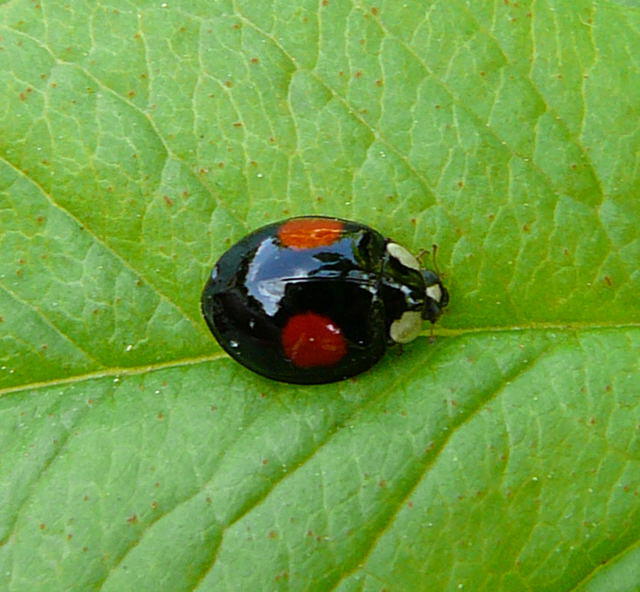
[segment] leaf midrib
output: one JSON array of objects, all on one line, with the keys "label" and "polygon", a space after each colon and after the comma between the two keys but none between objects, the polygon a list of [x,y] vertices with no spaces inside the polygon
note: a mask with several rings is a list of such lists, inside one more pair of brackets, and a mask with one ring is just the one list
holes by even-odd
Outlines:
[{"label": "leaf midrib", "polygon": [[[118,366],[100,369],[96,371],[57,378],[50,380],[19,384],[0,389],[0,398],[12,394],[24,391],[61,386],[105,378],[116,378],[134,376],[156,371],[196,365],[215,361],[221,359],[230,359],[226,353],[220,351],[212,354],[166,361],[138,366]],[[640,322],[618,323],[602,323],[592,324],[581,322],[577,323],[533,323],[529,325],[481,327],[458,329],[449,329],[440,327],[433,332],[433,337],[451,338],[464,337],[470,335],[515,333],[556,331],[566,333],[573,333],[581,331],[609,331],[613,329],[627,330],[632,329],[640,329]],[[430,337],[431,333],[424,333],[421,337]]]}]

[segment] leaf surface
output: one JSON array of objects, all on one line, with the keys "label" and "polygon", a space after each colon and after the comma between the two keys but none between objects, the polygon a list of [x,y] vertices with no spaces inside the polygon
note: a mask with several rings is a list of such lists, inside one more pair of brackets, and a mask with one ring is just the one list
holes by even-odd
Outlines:
[{"label": "leaf surface", "polygon": [[[31,3],[0,1],[0,589],[9,591],[96,590],[317,590],[632,591],[640,586],[640,201],[640,7],[636,1],[456,2],[220,1]],[[312,213],[358,219],[418,252],[435,244],[452,300],[431,341],[426,333],[402,352],[390,352],[374,370],[344,383],[314,387],[282,385],[254,376],[224,356],[199,315],[200,290],[217,256],[254,227],[289,216]]]}]

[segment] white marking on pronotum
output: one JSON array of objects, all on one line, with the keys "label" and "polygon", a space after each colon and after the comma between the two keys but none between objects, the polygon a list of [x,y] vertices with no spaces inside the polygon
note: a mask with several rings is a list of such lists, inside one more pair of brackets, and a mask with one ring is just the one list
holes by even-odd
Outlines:
[{"label": "white marking on pronotum", "polygon": [[420,312],[416,311],[407,311],[402,314],[402,316],[391,324],[390,331],[390,338],[397,343],[407,343],[415,339],[421,331],[423,320]]},{"label": "white marking on pronotum", "polygon": [[403,247],[397,243],[389,242],[386,248],[389,255],[395,258],[403,265],[412,269],[420,270],[420,265],[417,259],[408,251]]},{"label": "white marking on pronotum", "polygon": [[440,303],[442,298],[442,292],[441,288],[439,284],[434,284],[426,288],[426,296],[434,300],[438,303]]}]

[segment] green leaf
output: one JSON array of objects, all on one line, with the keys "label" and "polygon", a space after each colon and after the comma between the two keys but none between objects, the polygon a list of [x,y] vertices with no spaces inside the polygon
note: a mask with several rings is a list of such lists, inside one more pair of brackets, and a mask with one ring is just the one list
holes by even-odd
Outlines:
[{"label": "green leaf", "polygon": [[[632,591],[640,586],[640,89],[640,4],[634,0],[462,2],[214,1],[37,3],[0,0],[0,589],[10,591],[268,590],[411,591]],[[253,375],[222,354],[199,315],[199,292],[216,258],[246,232],[267,222],[304,213],[336,215],[366,222],[417,252],[435,243],[452,301],[433,342],[425,336],[358,378],[333,385],[306,387],[277,384]]]}]

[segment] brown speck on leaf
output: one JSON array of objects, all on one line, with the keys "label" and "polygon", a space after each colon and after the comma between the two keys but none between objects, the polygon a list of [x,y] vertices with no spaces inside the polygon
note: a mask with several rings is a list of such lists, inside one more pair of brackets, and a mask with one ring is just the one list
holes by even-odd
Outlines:
[{"label": "brown speck on leaf", "polygon": [[479,75],[483,77],[486,76],[486,72],[482,71],[481,72],[480,70]]},{"label": "brown speck on leaf", "polygon": [[354,78],[358,79],[362,77],[362,72],[360,71],[356,71],[354,74]]},{"label": "brown speck on leaf", "polygon": [[88,546],[87,548],[86,546],[82,548],[83,553],[84,552],[87,552],[88,550]]},{"label": "brown speck on leaf", "polygon": [[277,532],[273,530],[271,532],[270,530],[267,536],[271,539],[276,539],[278,536]]},{"label": "brown speck on leaf", "polygon": [[0,316],[0,323],[4,322],[4,317]]},{"label": "brown speck on leaf", "polygon": [[138,522],[138,518],[136,514],[133,514],[133,515],[127,518],[127,522],[131,524],[137,523]]},{"label": "brown speck on leaf", "polygon": [[372,15],[377,16],[379,13],[379,9],[376,7],[371,7],[370,11]]},{"label": "brown speck on leaf", "polygon": [[174,205],[174,201],[168,196],[167,195],[163,195],[163,200],[165,201],[166,205],[170,207]]},{"label": "brown speck on leaf", "polygon": [[608,385],[606,385],[605,390],[606,392],[610,392],[612,391],[612,387],[609,383]]},{"label": "brown speck on leaf", "polygon": [[267,465],[269,462],[269,460],[267,459],[263,459],[262,462],[263,465]]},{"label": "brown speck on leaf", "polygon": [[241,122],[234,122],[233,125],[235,127],[242,127],[243,125],[243,123]]},{"label": "brown speck on leaf", "polygon": [[375,81],[376,86],[381,87],[385,84],[384,83],[382,79],[379,79]]},{"label": "brown speck on leaf", "polygon": [[258,57],[254,57],[250,59],[250,61],[252,64],[256,64],[260,62],[259,58]]},{"label": "brown speck on leaf", "polygon": [[132,90],[130,90],[129,92],[128,90],[127,96],[130,98],[132,98],[136,96],[136,91]]},{"label": "brown speck on leaf", "polygon": [[380,488],[385,488],[387,487],[387,483],[386,480],[380,480],[378,484]]},{"label": "brown speck on leaf", "polygon": [[609,276],[604,276],[603,280],[608,286],[612,286],[613,283],[611,277]]},{"label": "brown speck on leaf", "polygon": [[592,416],[589,420],[589,424],[591,425],[595,425],[596,423],[596,419],[593,417]]},{"label": "brown speck on leaf", "polygon": [[151,508],[154,510],[158,509],[159,505],[159,503],[155,500],[151,502]]},{"label": "brown speck on leaf", "polygon": [[40,529],[42,530],[46,529],[46,524],[42,523],[39,526]]},{"label": "brown speck on leaf", "polygon": [[66,538],[68,539],[66,540],[71,540],[73,538],[73,534],[69,533],[68,533]]},{"label": "brown speck on leaf", "polygon": [[158,420],[163,420],[165,417],[164,413],[162,412],[158,412],[157,417]]},{"label": "brown speck on leaf", "polygon": [[321,6],[325,6],[325,7],[329,5],[329,0],[322,0],[321,4],[323,5]]},{"label": "brown speck on leaf", "polygon": [[530,232],[530,226],[528,224],[524,224],[522,228],[523,231],[527,233]]},{"label": "brown speck on leaf", "polygon": [[459,188],[463,188],[464,186],[464,182],[462,181],[458,181],[457,185]]},{"label": "brown speck on leaf", "polygon": [[412,508],[414,507],[414,504],[410,499],[407,503],[407,507]]},{"label": "brown speck on leaf", "polygon": [[232,26],[232,27],[234,30],[238,30],[243,26],[239,23],[237,23]]},{"label": "brown speck on leaf", "polygon": [[233,82],[230,80],[228,80],[224,82],[224,86],[228,87],[229,88],[233,87]]}]

